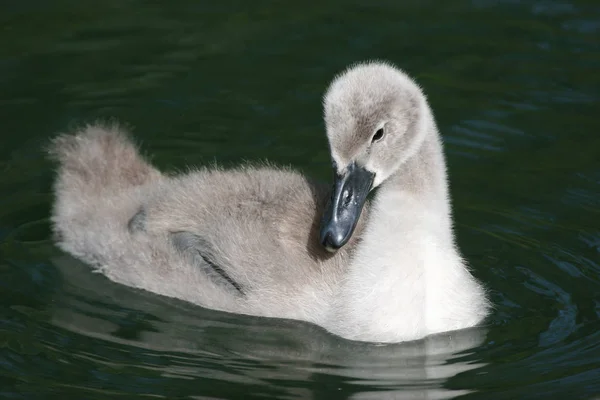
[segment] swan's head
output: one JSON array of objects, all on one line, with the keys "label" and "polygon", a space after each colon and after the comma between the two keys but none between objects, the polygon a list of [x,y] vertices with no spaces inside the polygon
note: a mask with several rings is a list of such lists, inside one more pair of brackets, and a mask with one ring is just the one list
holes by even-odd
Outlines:
[{"label": "swan's head", "polygon": [[334,185],[333,192],[322,221],[320,236],[321,242],[328,250],[333,251],[343,246],[350,239],[358,221],[367,196],[372,189],[378,186],[400,169],[404,161],[417,151],[427,130],[424,125],[428,111],[425,98],[417,84],[403,72],[389,64],[378,62],[369,62],[352,66],[333,80],[324,97],[324,117],[334,170]]}]

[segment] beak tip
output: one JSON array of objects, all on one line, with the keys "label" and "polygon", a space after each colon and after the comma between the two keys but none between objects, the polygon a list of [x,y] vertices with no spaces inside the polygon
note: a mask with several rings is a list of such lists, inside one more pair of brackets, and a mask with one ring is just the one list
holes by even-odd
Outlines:
[{"label": "beak tip", "polygon": [[332,253],[332,254],[337,252],[338,250],[337,248],[333,248],[326,245],[324,247],[327,252]]},{"label": "beak tip", "polygon": [[342,232],[335,232],[330,228],[324,230],[321,234],[321,243],[326,250],[330,252],[335,252],[346,244],[347,240],[345,236]]}]

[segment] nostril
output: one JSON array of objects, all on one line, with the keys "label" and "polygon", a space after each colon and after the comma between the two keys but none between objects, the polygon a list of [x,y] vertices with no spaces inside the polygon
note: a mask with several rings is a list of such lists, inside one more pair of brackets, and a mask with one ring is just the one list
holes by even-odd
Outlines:
[{"label": "nostril", "polygon": [[346,189],[343,194],[343,205],[345,208],[348,207],[351,201],[352,197],[352,192],[350,189]]}]

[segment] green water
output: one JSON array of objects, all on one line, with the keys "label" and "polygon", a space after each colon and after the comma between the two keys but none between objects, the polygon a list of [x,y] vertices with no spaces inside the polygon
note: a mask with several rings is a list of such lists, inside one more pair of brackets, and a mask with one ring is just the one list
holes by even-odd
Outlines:
[{"label": "green water", "polygon": [[[587,399],[600,394],[600,5],[596,0],[549,1],[361,1],[311,2],[234,0],[227,2],[115,0],[4,0],[0,10],[0,398],[32,399],[169,398],[431,399],[458,396],[486,399]],[[40,150],[51,136],[80,122],[110,117],[129,123],[156,164],[167,171],[216,161],[225,165],[264,158],[291,165],[324,180],[330,179],[329,158],[321,120],[321,94],[332,76],[351,63],[369,58],[389,59],[416,77],[428,96],[446,143],[459,245],[477,277],[489,287],[495,309],[488,326],[426,341],[389,346],[357,345],[331,336],[316,327],[296,322],[268,320],[216,313],[112,283],[53,247],[49,231],[52,169]]]}]

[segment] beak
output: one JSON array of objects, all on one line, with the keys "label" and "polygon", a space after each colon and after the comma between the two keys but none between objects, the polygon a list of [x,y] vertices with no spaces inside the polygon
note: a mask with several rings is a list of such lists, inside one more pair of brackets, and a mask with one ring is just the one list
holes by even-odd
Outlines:
[{"label": "beak", "polygon": [[367,197],[373,185],[375,174],[360,166],[355,163],[351,163],[343,174],[335,173],[334,184],[331,197],[327,205],[321,222],[320,239],[321,244],[328,250],[333,252],[346,244],[351,237],[358,222]]}]

